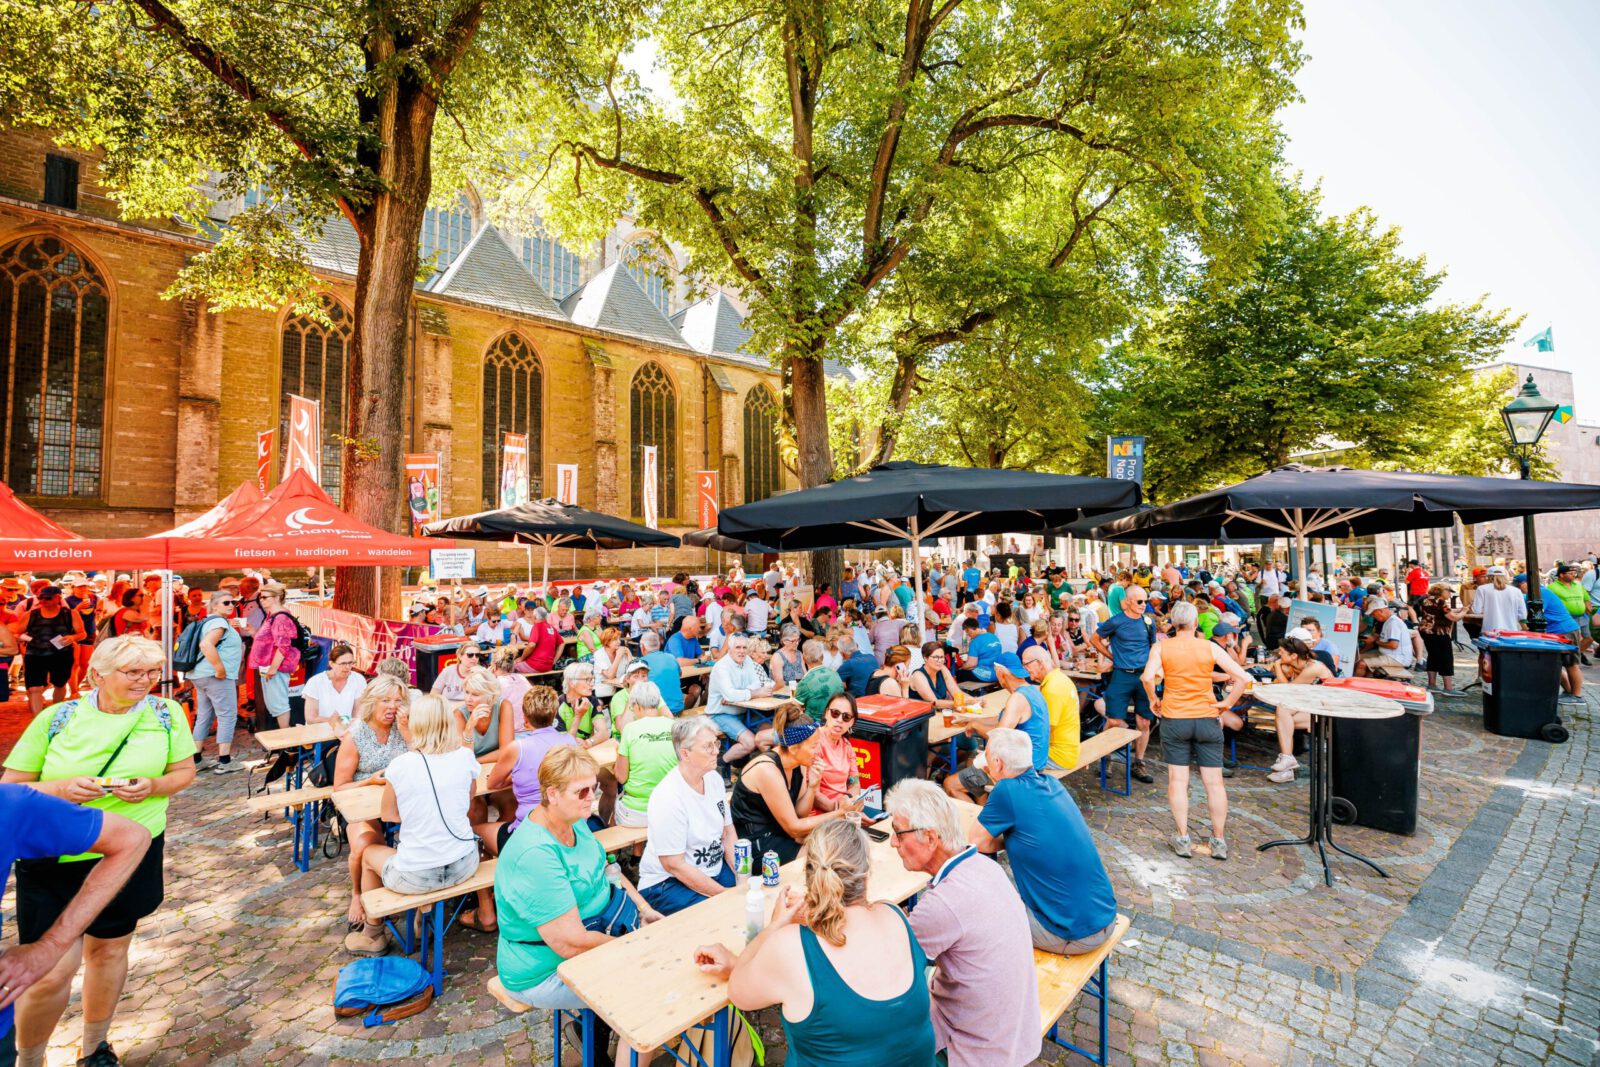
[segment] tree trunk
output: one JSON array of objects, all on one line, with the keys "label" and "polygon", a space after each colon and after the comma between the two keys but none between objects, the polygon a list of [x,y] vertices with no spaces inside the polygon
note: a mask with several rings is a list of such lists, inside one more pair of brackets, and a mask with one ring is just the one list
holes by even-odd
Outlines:
[{"label": "tree trunk", "polygon": [[[393,532],[410,532],[403,486],[403,456],[406,450],[405,417],[410,312],[419,257],[418,239],[431,186],[430,144],[437,104],[416,80],[403,77],[379,107],[377,117],[382,143],[377,168],[387,187],[357,219],[361,245],[355,291],[354,330],[348,366],[348,438],[344,450],[344,505],[357,519]],[[333,606],[369,616],[400,619],[400,573],[395,568],[339,567]]]},{"label": "tree trunk", "polygon": [[[826,483],[834,479],[834,467],[829,440],[826,403],[826,385],[821,342],[805,346],[794,346],[786,357],[798,456],[798,469],[802,488],[809,488]],[[842,572],[842,555],[836,550],[810,553],[811,581],[818,587],[823,581],[838,586]]]}]

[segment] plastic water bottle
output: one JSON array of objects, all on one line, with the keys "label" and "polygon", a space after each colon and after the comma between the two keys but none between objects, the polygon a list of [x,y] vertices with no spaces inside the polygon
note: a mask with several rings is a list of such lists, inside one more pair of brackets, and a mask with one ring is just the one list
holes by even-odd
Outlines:
[{"label": "plastic water bottle", "polygon": [[757,937],[765,925],[765,901],[761,877],[753,874],[749,880],[746,902],[746,931],[747,945]]}]

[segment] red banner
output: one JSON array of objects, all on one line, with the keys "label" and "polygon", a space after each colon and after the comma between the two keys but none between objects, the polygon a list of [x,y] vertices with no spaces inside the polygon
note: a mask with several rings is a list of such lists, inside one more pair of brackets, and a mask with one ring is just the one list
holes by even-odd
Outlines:
[{"label": "red banner", "polygon": [[697,471],[697,496],[698,526],[703,530],[717,525],[719,486],[719,471]]},{"label": "red banner", "polygon": [[441,519],[439,475],[439,459],[436,453],[423,454],[407,454],[404,459],[404,468],[406,477],[413,536],[421,536],[421,529],[424,524]]},{"label": "red banner", "polygon": [[276,434],[276,430],[269,429],[258,433],[257,438],[257,488],[264,494],[269,488],[268,482]]},{"label": "red banner", "polygon": [[288,432],[285,444],[285,462],[282,475],[285,479],[296,470],[305,470],[316,483],[320,484],[320,466],[322,450],[320,408],[317,401],[291,394]]}]

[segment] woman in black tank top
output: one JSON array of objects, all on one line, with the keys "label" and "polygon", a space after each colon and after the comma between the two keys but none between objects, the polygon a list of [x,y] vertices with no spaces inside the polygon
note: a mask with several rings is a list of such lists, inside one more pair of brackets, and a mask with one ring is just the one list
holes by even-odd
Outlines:
[{"label": "woman in black tank top", "polygon": [[730,810],[738,836],[750,839],[754,863],[768,850],[777,853],[781,864],[797,857],[801,842],[812,828],[849,810],[860,810],[847,804],[834,811],[814,813],[815,786],[807,772],[813,762],[820,739],[817,725],[795,703],[779,707],[773,729],[779,740],[778,749],[753,757],[746,765],[730,797]]}]

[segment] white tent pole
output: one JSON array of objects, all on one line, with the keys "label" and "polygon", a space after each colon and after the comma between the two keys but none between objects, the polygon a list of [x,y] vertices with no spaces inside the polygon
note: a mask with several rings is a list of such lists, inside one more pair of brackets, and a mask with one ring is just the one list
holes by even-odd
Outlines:
[{"label": "white tent pole", "polygon": [[915,610],[913,618],[919,636],[923,641],[927,640],[923,607],[923,587],[920,563],[920,534],[918,518],[913,515],[909,521],[909,530],[911,545],[912,566],[914,578],[914,596]]},{"label": "white tent pole", "polygon": [[162,600],[163,607],[161,632],[164,655],[164,668],[162,684],[163,696],[170,696],[172,689],[173,655],[173,636],[171,631],[173,606],[172,601],[172,571],[167,571],[164,576]]}]

